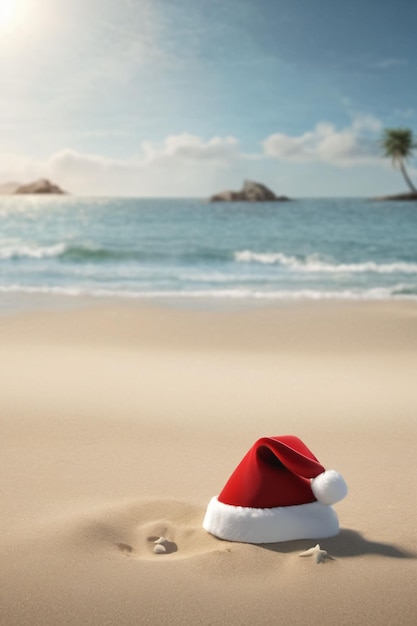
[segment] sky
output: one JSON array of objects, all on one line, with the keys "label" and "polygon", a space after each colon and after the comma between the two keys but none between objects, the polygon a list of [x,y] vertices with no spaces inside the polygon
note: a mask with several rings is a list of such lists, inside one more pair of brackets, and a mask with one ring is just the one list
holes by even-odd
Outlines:
[{"label": "sky", "polygon": [[[400,172],[381,156],[379,139],[385,127],[410,127],[417,136],[417,2],[413,0],[137,0],[0,0],[0,183],[9,181],[26,182],[45,176],[76,195],[205,196],[227,189],[239,189],[246,178],[265,183],[277,193],[292,196],[369,196],[406,191]],[[408,162],[409,175],[417,182],[417,158]]]}]

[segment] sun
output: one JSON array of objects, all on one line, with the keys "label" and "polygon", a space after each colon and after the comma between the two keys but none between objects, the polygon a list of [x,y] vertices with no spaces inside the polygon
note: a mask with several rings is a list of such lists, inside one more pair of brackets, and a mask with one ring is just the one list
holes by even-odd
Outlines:
[{"label": "sun", "polygon": [[0,28],[7,25],[13,21],[17,14],[18,10],[18,0],[0,0]]}]

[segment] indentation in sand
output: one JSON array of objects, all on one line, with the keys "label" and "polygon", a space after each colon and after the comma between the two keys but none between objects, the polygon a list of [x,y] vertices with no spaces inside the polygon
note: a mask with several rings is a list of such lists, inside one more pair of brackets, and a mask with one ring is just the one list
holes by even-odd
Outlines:
[{"label": "indentation in sand", "polygon": [[126,555],[127,556],[131,556],[133,552],[133,548],[129,545],[121,542],[116,544],[120,551]]},{"label": "indentation in sand", "polygon": [[171,554],[177,551],[178,547],[176,543],[172,541],[169,541],[166,537],[162,536],[156,539],[153,537],[149,537],[147,540],[153,542],[154,546],[153,547],[153,554]]},{"label": "indentation in sand", "polygon": [[123,505],[119,508],[101,512],[92,518],[79,529],[81,542],[88,541],[90,551],[93,543],[99,543],[102,549],[106,547],[115,553],[133,559],[162,561],[188,558],[213,552],[230,552],[230,543],[220,541],[206,532],[202,527],[202,521],[204,517],[204,509],[184,502],[168,500],[156,500]]}]

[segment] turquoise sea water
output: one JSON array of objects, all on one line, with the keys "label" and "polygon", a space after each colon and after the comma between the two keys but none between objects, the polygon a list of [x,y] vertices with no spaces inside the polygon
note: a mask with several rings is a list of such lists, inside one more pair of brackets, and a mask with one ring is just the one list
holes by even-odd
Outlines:
[{"label": "turquoise sea water", "polygon": [[304,199],[286,203],[244,204],[214,204],[192,199],[99,199],[68,197],[16,197],[0,197],[0,308],[13,307],[14,299],[23,294],[56,294],[73,298],[88,296],[204,302],[206,307],[215,302],[282,301],[304,299],[417,299],[417,203],[378,202],[356,199]]}]

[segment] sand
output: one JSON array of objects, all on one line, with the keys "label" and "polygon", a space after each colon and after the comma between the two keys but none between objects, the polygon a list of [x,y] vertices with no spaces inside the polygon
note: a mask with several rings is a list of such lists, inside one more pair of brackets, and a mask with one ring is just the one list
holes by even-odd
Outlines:
[{"label": "sand", "polygon": [[[308,304],[208,312],[109,302],[64,310],[43,310],[0,317],[0,499],[0,624],[8,625],[253,624],[410,625],[416,623],[417,514],[417,305],[409,303]],[[262,435],[298,434],[325,466],[342,472],[350,488],[347,498],[336,505],[342,530],[337,537],[318,541],[304,540],[258,546],[220,541],[201,528],[207,503],[222,487],[247,450]],[[317,564],[314,558],[298,558],[317,543],[334,558]],[[168,539],[166,554],[154,554],[154,541],[162,535]]]}]

